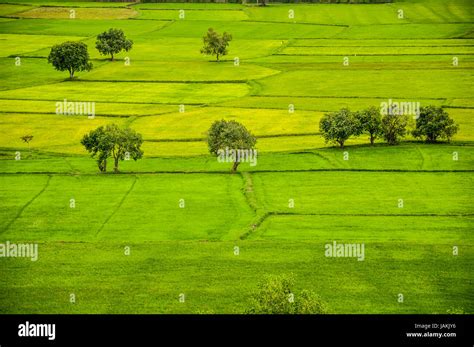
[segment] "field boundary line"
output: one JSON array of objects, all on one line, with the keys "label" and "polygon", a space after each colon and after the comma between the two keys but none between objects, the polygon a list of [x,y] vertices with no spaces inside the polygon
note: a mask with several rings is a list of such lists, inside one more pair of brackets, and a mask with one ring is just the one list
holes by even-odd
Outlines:
[{"label": "field boundary line", "polygon": [[[15,114],[36,115],[53,115],[64,116],[62,115],[58,115],[57,113],[53,112],[46,112],[26,111],[8,111],[0,110],[0,114]],[[122,115],[124,114],[119,115],[101,114],[95,113],[95,117],[114,118],[128,118],[133,116],[140,117],[151,116],[155,116],[154,114],[138,115]]]},{"label": "field boundary line", "polygon": [[453,173],[474,172],[474,170],[469,169],[451,170],[446,169],[434,170],[422,170],[400,169],[375,169],[353,168],[323,168],[319,169],[311,169],[277,170],[273,170],[269,169],[250,171],[253,173],[268,173],[287,172],[291,173],[310,172],[379,172],[402,173]]},{"label": "field boundary line", "polygon": [[[274,53],[273,56],[331,56],[338,56],[336,57],[347,56],[356,57],[361,56],[365,56],[369,57],[374,56],[374,57],[381,56],[452,56],[453,54],[460,55],[468,55],[472,57],[473,53],[400,53],[396,54],[384,53],[376,53],[372,54],[364,53],[355,53],[349,54],[345,53],[337,54],[322,54],[300,53],[292,53],[288,54],[282,53]],[[445,68],[448,69],[450,68]]]},{"label": "field boundary line", "polygon": [[[120,175],[143,175],[166,174],[209,174],[213,175],[218,174],[223,174],[232,175],[232,173],[227,170],[207,170],[209,171],[201,170],[157,170],[155,171],[135,171],[121,172],[117,174],[83,173],[74,173],[63,171],[43,171],[27,171],[23,172],[19,171],[11,172],[0,172],[0,175],[45,175],[68,176],[86,176],[109,177]],[[282,170],[268,169],[260,170],[244,171],[252,174],[265,173],[292,173],[325,172],[355,172],[378,173],[428,173],[473,173],[474,170],[468,169],[464,169],[450,170],[446,169],[432,170],[421,170],[399,169],[387,169],[339,168],[323,168],[319,169],[294,169]]]},{"label": "field boundary line", "polygon": [[68,160],[68,157],[62,156],[63,157],[59,157],[64,160],[64,161],[68,166],[71,170],[71,173],[74,172],[74,168]]},{"label": "field boundary line", "polygon": [[[167,22],[164,25],[157,29],[145,32],[144,34],[149,34],[157,32],[166,28],[170,26],[175,23],[175,20],[161,20]],[[136,17],[134,18],[130,18],[127,20],[143,20]]]},{"label": "field boundary line", "polygon": [[29,7],[38,7],[38,5],[36,5],[25,3],[21,3],[13,2],[5,1],[7,2],[3,2],[0,4],[7,5],[15,5]]},{"label": "field boundary line", "polygon": [[[299,133],[277,134],[259,135],[255,135],[256,139],[270,138],[291,137],[310,136],[319,136],[322,134],[318,132],[313,132],[315,133]],[[176,139],[144,139],[145,142],[201,142],[206,141],[206,138],[180,138]]]},{"label": "field boundary line", "polygon": [[13,219],[9,222],[5,228],[0,234],[8,230],[15,221],[20,217],[24,210],[40,196],[49,186],[52,176],[48,174],[48,178],[45,184],[41,190],[21,208]]},{"label": "field boundary line", "polygon": [[358,45],[335,45],[337,46],[329,45],[292,45],[288,47],[293,47],[314,48],[312,47],[321,48],[349,48],[347,47],[356,48],[361,48],[359,47],[368,48],[366,47],[375,48],[381,47],[390,48],[424,48],[428,47],[432,48],[445,47],[474,47],[474,44],[460,44],[458,45],[454,44],[449,45],[366,45],[362,46]]},{"label": "field boundary line", "polygon": [[131,185],[130,187],[123,196],[122,198],[116,207],[112,212],[106,219],[99,228],[95,235],[96,237],[101,232],[104,227],[115,214],[120,208],[125,200],[133,189],[138,179],[138,178],[135,174],[134,176],[134,180]]},{"label": "field boundary line", "polygon": [[249,19],[251,20],[243,20],[239,22],[254,23],[258,23],[277,24],[302,25],[318,26],[331,27],[349,28],[352,26],[348,24],[334,24],[322,23],[304,22],[300,22],[280,21],[271,21],[259,20],[255,20]]},{"label": "field boundary line", "polygon": [[[290,95],[292,96],[285,95],[255,94],[248,97],[260,97],[265,98],[263,97],[284,98],[282,97],[289,98],[298,98],[321,99],[326,99],[324,98],[333,99],[381,99],[385,100],[392,99],[400,99],[401,101],[410,99],[409,97],[387,96],[388,97],[380,96],[330,96],[332,95],[326,96],[304,95]],[[440,97],[434,98],[422,97],[421,100],[439,100],[443,101],[447,99],[446,97]],[[463,97],[457,97],[463,99]],[[268,76],[271,77],[273,76]]]},{"label": "field boundary line", "polygon": [[420,148],[419,146],[415,146],[417,153],[419,153],[420,157],[421,157],[421,161],[420,165],[419,170],[423,170],[423,168],[425,165],[425,156],[423,152]]},{"label": "field boundary line", "polygon": [[249,207],[257,214],[259,208],[257,199],[254,193],[254,187],[253,183],[252,174],[251,172],[240,172],[240,176],[242,177],[244,185],[243,187],[243,191],[245,199]]},{"label": "field boundary line", "polygon": [[257,217],[255,221],[250,228],[239,237],[240,240],[245,240],[250,236],[256,234],[258,229],[263,222],[270,216],[274,213],[272,212],[268,212],[268,211],[258,216]]},{"label": "field boundary line", "polygon": [[258,218],[255,224],[253,224],[252,228],[248,230],[240,236],[240,240],[245,240],[249,238],[247,237],[253,236],[259,233],[257,230],[266,220],[272,217],[285,216],[319,216],[342,217],[444,217],[449,218],[470,217],[474,217],[474,213],[448,214],[424,213],[426,214],[372,214],[350,213],[346,214],[336,213],[309,213],[287,212],[271,211],[265,213]]},{"label": "field boundary line", "polygon": [[458,106],[446,105],[442,105],[443,108],[461,109],[474,109],[474,106]]},{"label": "field boundary line", "polygon": [[268,212],[261,206],[260,206],[254,187],[252,172],[239,172],[243,180],[244,184],[242,192],[249,207],[251,208],[255,215],[253,219],[250,222],[250,226],[246,228],[245,232],[239,236],[239,239],[242,239],[242,235],[246,235],[253,232],[257,227],[259,225],[262,218],[266,218],[265,216]]},{"label": "field boundary line", "polygon": [[[384,41],[388,40],[407,41],[414,41],[418,40],[422,41],[433,40],[472,40],[472,38],[454,37],[446,37],[442,38],[358,38],[354,40],[357,41]],[[294,38],[297,40],[339,40],[352,41],[355,39],[340,37],[315,37],[311,38],[307,37],[302,37],[298,38]],[[401,24],[397,24],[395,25],[399,25]]]},{"label": "field boundary line", "polygon": [[[193,9],[183,8],[183,10],[188,11],[240,11],[245,12],[245,8],[234,9],[228,8],[230,9],[224,8],[226,9],[213,9],[211,8],[207,9],[201,8],[197,9]],[[177,8],[140,8],[139,11],[179,11],[179,9]],[[133,6],[138,4],[140,3],[135,3],[131,5]],[[170,4],[174,4],[176,3],[172,3]],[[145,4],[147,3],[142,3]]]},{"label": "field boundary line", "polygon": [[83,9],[81,8],[94,9],[100,8],[107,9],[121,9],[128,8],[127,3],[128,2],[124,2],[124,5],[110,6],[74,6],[66,2],[64,4],[58,5],[44,4],[36,3],[38,4],[30,3],[26,3],[20,4],[22,3],[6,2],[2,2],[2,4],[19,5],[32,6],[36,8],[46,7],[53,8],[76,8]]},{"label": "field boundary line", "polygon": [[[39,87],[45,86],[49,86],[62,83],[65,81],[53,81],[51,82],[50,82],[38,84],[27,86],[16,87],[7,89],[0,90],[0,92],[15,91],[23,89]],[[38,100],[36,99],[11,99],[2,97],[1,99],[4,100]],[[46,100],[49,101],[54,101],[52,100]]]},{"label": "field boundary line", "polygon": [[[284,111],[287,108],[264,106],[266,107],[250,106],[241,106],[225,105],[226,100],[222,103],[223,105],[219,104],[211,105],[210,107],[230,108],[235,109],[248,109],[271,110],[280,110]],[[334,112],[338,110],[320,109],[314,109],[304,108],[304,106],[299,106],[298,109],[299,111],[318,112],[323,112],[321,113],[330,112]],[[470,109],[474,109],[474,106],[453,106],[445,104],[441,104],[442,108],[463,109],[469,110]],[[0,109],[0,113],[21,113],[19,114],[26,113],[36,113],[36,112],[28,112],[6,111],[1,111]],[[141,115],[141,117],[147,116],[149,115]],[[39,111],[38,114],[42,114]],[[50,114],[55,114],[54,112]]]},{"label": "field boundary line", "polygon": [[[91,82],[100,83],[142,83],[147,84],[145,83],[168,84],[245,84],[249,81],[248,79],[236,80],[108,80],[86,79],[79,80],[71,82],[74,83],[83,82],[87,83]],[[66,83],[71,81],[62,81]]]},{"label": "field boundary line", "polygon": [[[127,104],[150,105],[160,105],[177,106],[181,104],[179,103],[154,102],[148,102],[126,101],[102,101],[90,100],[88,101],[93,101],[97,103],[110,104]],[[20,98],[9,98],[0,96],[0,100],[4,100],[27,101],[51,101],[56,102],[59,100],[55,99],[42,99]],[[185,104],[191,106],[203,106],[207,104],[203,103],[199,103],[189,102]],[[59,82],[57,83],[61,83],[63,82]],[[10,89],[8,90],[12,90],[14,89]]]},{"label": "field boundary line", "polygon": [[311,153],[312,155],[316,155],[318,157],[322,159],[327,163],[330,165],[334,165],[334,163],[327,157],[318,152],[305,152],[305,154],[307,153]]},{"label": "field boundary line", "polygon": [[273,211],[268,213],[270,217],[271,216],[334,216],[363,217],[473,217],[474,213],[445,213],[447,214],[430,213],[396,214],[379,213],[381,214],[374,213],[370,214],[371,213],[313,213],[309,212],[307,213],[289,212]]}]

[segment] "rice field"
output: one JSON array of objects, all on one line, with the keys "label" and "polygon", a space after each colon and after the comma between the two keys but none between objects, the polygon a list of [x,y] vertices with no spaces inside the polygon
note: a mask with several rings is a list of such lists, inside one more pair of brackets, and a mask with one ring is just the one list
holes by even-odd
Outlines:
[{"label": "rice field", "polygon": [[[38,243],[39,260],[0,257],[0,313],[245,313],[263,275],[295,275],[295,287],[315,291],[328,306],[329,313],[389,313],[442,314],[453,311],[473,314],[472,284],[474,167],[473,28],[473,4],[469,1],[415,0],[372,5],[324,4],[271,4],[267,7],[225,3],[126,3],[78,1],[9,0],[0,6],[0,242]],[[442,106],[460,127],[450,143],[427,144],[409,135],[397,146],[389,146],[380,139],[370,147],[367,134],[349,139],[343,151],[325,142],[319,131],[319,122],[325,113],[347,107],[353,111],[392,100]],[[120,162],[120,174],[102,174],[79,141],[88,131],[110,123],[132,128],[144,136],[144,159]],[[210,125],[220,119],[241,121],[257,138],[258,159],[254,167],[244,162],[233,175],[229,163],[220,163],[209,153],[206,138]],[[67,73],[54,70],[46,60],[52,46],[69,40],[86,43],[94,68],[70,81]],[[119,53],[112,62],[95,49],[96,35],[110,28],[121,28],[134,43],[132,51]],[[219,62],[200,53],[203,35],[210,28],[233,35],[228,54]],[[325,243],[365,243],[365,260],[324,257]],[[56,105],[64,100],[95,103],[95,117],[56,114]],[[35,136],[28,145],[19,138],[28,134]],[[77,296],[76,304],[68,302],[71,292]],[[179,294],[186,293],[186,303],[178,302]],[[397,294],[403,293],[406,301],[398,303]]]}]

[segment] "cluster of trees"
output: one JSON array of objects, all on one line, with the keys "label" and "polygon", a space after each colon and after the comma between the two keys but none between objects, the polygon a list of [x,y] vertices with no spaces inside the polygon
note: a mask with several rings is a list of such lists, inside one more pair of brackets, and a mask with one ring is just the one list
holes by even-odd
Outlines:
[{"label": "cluster of trees", "polygon": [[[320,121],[319,129],[326,142],[332,142],[343,148],[345,143],[351,136],[368,135],[372,146],[377,138],[382,138],[390,145],[396,144],[409,133],[408,128],[410,118],[406,115],[388,114],[383,115],[378,107],[370,107],[360,111],[352,112],[347,108],[343,108],[336,112],[325,114]],[[107,158],[114,157],[114,171],[118,172],[119,161],[124,159],[127,155],[136,160],[142,157],[143,152],[140,148],[143,141],[141,135],[129,128],[122,129],[113,124],[100,127],[85,135],[81,142],[97,161],[100,171],[107,172]],[[256,138],[242,124],[235,121],[218,120],[214,122],[208,132],[207,140],[210,153],[217,156],[219,151],[226,148],[242,150],[255,150]],[[450,140],[458,130],[458,126],[441,107],[427,106],[421,108],[414,128],[410,133],[416,138],[422,138],[428,142],[435,142],[439,139]],[[47,60],[59,71],[68,70],[72,79],[76,71],[90,70],[92,66],[86,46],[83,42],[67,42],[53,47]],[[114,61],[114,55],[124,50],[129,51],[134,43],[126,38],[122,30],[118,29],[110,29],[97,36],[96,47],[102,55],[109,55]],[[228,53],[228,46],[233,37],[225,32],[221,35],[209,27],[207,34],[203,38],[204,46],[200,52],[209,55],[215,55],[217,60]],[[232,166],[232,172],[236,171],[240,163],[237,159]],[[31,139],[25,140],[28,144]]]},{"label": "cluster of trees", "polygon": [[327,306],[316,293],[308,290],[302,290],[296,294],[291,288],[294,287],[294,279],[292,275],[287,276],[282,275],[278,276],[266,276],[260,284],[258,292],[253,296],[250,308],[245,312],[249,314],[323,314],[328,312]]},{"label": "cluster of trees", "polygon": [[[319,127],[320,131],[326,142],[331,142],[337,144],[342,148],[347,140],[352,136],[358,136],[362,134],[368,134],[372,146],[377,138],[383,138],[388,144],[392,145],[396,144],[409,133],[408,127],[410,119],[407,115],[388,114],[382,115],[379,108],[375,107],[371,107],[357,112],[351,112],[348,108],[344,108],[336,112],[325,114],[320,121]],[[421,107],[415,126],[411,133],[416,138],[424,139],[427,142],[435,142],[441,139],[448,141],[457,133],[459,127],[443,108],[430,105],[431,106]]]},{"label": "cluster of trees", "polygon": [[[71,79],[73,79],[75,72],[86,71],[90,71],[93,66],[90,60],[87,45],[82,42],[68,41],[54,46],[53,46],[48,57],[48,62],[52,64],[55,69],[59,71],[68,71]],[[120,29],[115,29],[111,28],[97,36],[96,47],[101,55],[110,55],[112,62],[114,59],[114,55],[119,53],[122,51],[130,51],[133,45],[133,41],[126,38],[124,32]]]},{"label": "cluster of trees", "polygon": [[141,147],[143,140],[141,135],[130,128],[121,128],[114,124],[103,126],[101,126],[96,129],[91,131],[82,138],[81,143],[92,156],[97,158],[97,162],[100,172],[107,172],[107,158],[112,157],[114,161],[114,171],[115,173],[119,172],[119,161],[130,158],[135,160],[142,158],[143,154]]},{"label": "cluster of trees", "polygon": [[[393,145],[398,143],[408,132],[409,117],[405,115],[381,114],[380,109],[372,107],[352,113],[348,108],[343,108],[337,112],[325,114],[320,121],[320,130],[326,142],[333,142],[343,148],[345,143],[351,136],[368,135],[372,146],[377,138],[383,138],[387,143]],[[84,136],[81,142],[97,161],[100,171],[106,172],[108,157],[114,157],[114,171],[118,172],[119,161],[124,159],[126,155],[136,160],[142,157],[143,152],[140,148],[143,142],[141,135],[129,128],[120,128],[113,124],[97,128]],[[219,152],[227,148],[238,150],[255,150],[257,139],[244,125],[236,121],[219,120],[214,122],[209,129],[207,139],[208,147],[211,154],[218,156]],[[441,139],[449,141],[456,133],[459,127],[442,107],[428,106],[421,108],[414,129],[410,132],[414,137],[423,139],[427,142],[435,142]],[[241,162],[236,158],[232,165],[232,172],[236,171]],[[24,138],[25,143],[32,140]]]}]

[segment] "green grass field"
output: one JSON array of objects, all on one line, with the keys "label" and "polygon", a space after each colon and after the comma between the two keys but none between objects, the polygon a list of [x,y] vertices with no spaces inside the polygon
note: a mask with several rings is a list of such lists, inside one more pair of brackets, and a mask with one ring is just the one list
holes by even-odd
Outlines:
[{"label": "green grass field", "polygon": [[[10,0],[0,3],[0,243],[38,243],[39,260],[0,257],[0,313],[245,313],[263,275],[294,275],[296,290],[309,289],[319,294],[331,313],[474,313],[472,264],[474,260],[474,93],[474,6],[470,0],[415,0],[373,5],[323,4],[271,4],[265,8],[253,5],[204,3],[146,3],[28,0]],[[379,141],[369,147],[367,134],[348,140],[344,151],[324,142],[317,125],[324,113],[348,107],[355,111],[390,99],[442,106],[461,127],[451,143],[426,144],[408,135],[397,147]],[[101,174],[79,141],[86,133],[98,126],[112,123],[131,127],[143,135],[144,158],[138,161],[122,161],[120,174]],[[222,119],[240,121],[257,137],[258,165],[241,164],[236,174],[209,154],[205,139],[212,122]],[[69,82],[67,73],[55,71],[46,60],[52,46],[65,41],[80,41],[87,44],[94,68]],[[120,28],[135,42],[132,51],[119,53],[113,63],[95,50],[95,36],[110,28]],[[202,37],[209,27],[233,34],[228,54],[218,63],[200,53]],[[325,243],[364,243],[366,259],[324,257]],[[56,115],[56,102],[68,101],[95,102],[96,117]],[[29,146],[19,138],[28,134],[35,136]],[[396,301],[400,292],[404,295],[404,303]],[[404,10],[404,19],[398,18],[398,9]],[[76,295],[76,303],[69,302],[71,293]],[[178,300],[181,293],[187,297],[184,303]]]}]

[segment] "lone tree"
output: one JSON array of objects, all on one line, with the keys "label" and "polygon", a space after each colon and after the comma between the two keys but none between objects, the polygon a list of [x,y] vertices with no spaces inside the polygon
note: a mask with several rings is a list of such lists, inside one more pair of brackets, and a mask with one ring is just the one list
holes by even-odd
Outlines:
[{"label": "lone tree", "polygon": [[[244,125],[233,120],[229,121],[223,120],[213,122],[208,134],[208,145],[210,153],[219,156],[222,151],[229,149],[234,150],[234,154],[236,151],[255,150],[256,138],[246,129]],[[236,172],[240,161],[235,155],[232,168],[232,172]]]},{"label": "lone tree", "polygon": [[409,119],[407,115],[402,115],[392,114],[388,113],[382,117],[382,123],[381,125],[383,137],[388,144],[393,145],[397,144],[401,140],[399,139],[406,135],[407,131],[406,129]]},{"label": "lone tree", "polygon": [[319,128],[322,135],[326,142],[331,142],[339,144],[339,146],[343,149],[345,141],[354,135],[359,135],[361,131],[359,121],[350,110],[346,108],[343,108],[337,112],[325,114],[320,121]]},{"label": "lone tree", "polygon": [[31,152],[30,149],[30,143],[32,140],[34,136],[32,135],[26,135],[19,138],[24,142],[28,144],[28,150],[29,154]]},{"label": "lone tree", "polygon": [[81,42],[73,42],[69,41],[58,45],[53,46],[48,57],[48,62],[52,64],[57,71],[69,71],[70,79],[73,79],[75,71],[90,71],[92,68],[92,64],[89,60],[89,56],[87,46]]},{"label": "lone tree", "polygon": [[416,128],[413,130],[412,135],[417,138],[423,138],[424,136],[426,142],[436,142],[438,138],[445,139],[449,142],[451,139],[457,132],[459,128],[457,124],[455,124],[454,120],[450,118],[448,113],[440,107],[431,106],[421,107],[419,117],[416,121]]},{"label": "lone tree", "polygon": [[232,39],[231,35],[225,32],[221,36],[215,31],[211,28],[209,28],[207,33],[203,38],[204,47],[201,49],[201,53],[208,55],[215,55],[218,62],[219,60],[219,56],[223,56],[228,54],[227,48],[229,44]]},{"label": "lone tree", "polygon": [[102,33],[97,36],[96,47],[101,55],[111,55],[111,61],[114,61],[114,54],[118,54],[123,50],[128,51],[133,47],[133,41],[126,38],[124,32],[120,29],[116,29],[112,28]]},{"label": "lone tree", "polygon": [[364,110],[356,112],[355,116],[359,123],[361,132],[367,133],[370,137],[370,142],[372,146],[376,138],[382,135],[382,127],[381,129],[382,117],[380,111],[377,107],[372,106]]},{"label": "lone tree", "polygon": [[322,314],[327,313],[326,305],[317,294],[311,291],[303,290],[296,294],[292,289],[294,282],[293,276],[268,276],[263,279],[259,286],[259,291],[254,295],[251,306],[246,313],[253,314]]},{"label": "lone tree", "polygon": [[129,157],[135,160],[142,158],[143,152],[140,148],[143,142],[141,134],[139,134],[130,128],[120,128],[114,124],[103,126],[91,131],[82,138],[81,143],[91,155],[93,158],[97,156],[97,161],[100,172],[106,172],[107,168],[107,159],[111,156],[114,160],[114,171],[115,173],[119,172],[119,161]]}]

